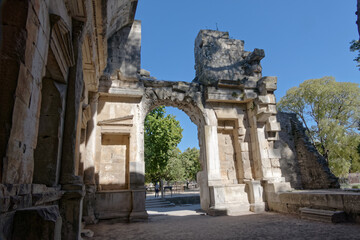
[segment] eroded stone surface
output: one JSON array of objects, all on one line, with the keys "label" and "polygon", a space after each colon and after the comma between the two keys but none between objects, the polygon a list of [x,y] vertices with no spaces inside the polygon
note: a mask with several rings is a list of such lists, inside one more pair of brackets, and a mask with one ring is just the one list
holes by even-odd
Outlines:
[{"label": "eroded stone surface", "polygon": [[[200,188],[201,206],[207,213],[236,215],[243,211],[264,211],[266,204],[271,209],[279,211],[296,212],[299,205],[314,204],[323,207],[343,207],[348,211],[358,213],[357,196],[336,197],[321,193],[296,203],[298,196],[286,196],[280,194],[295,188],[337,187],[337,183],[311,149],[298,125],[288,120],[278,121],[274,91],[277,87],[277,77],[263,77],[260,61],[265,55],[263,50],[244,51],[244,41],[229,38],[229,33],[202,29],[195,41],[195,60],[196,76],[193,82],[175,82],[158,80],[140,67],[141,27],[140,21],[134,21],[137,0],[109,0],[105,1],[77,0],[58,1],[34,0],[29,1],[6,1],[1,5],[3,38],[0,58],[2,85],[0,89],[1,103],[0,166],[0,239],[10,239],[14,229],[24,224],[51,236],[57,236],[57,227],[61,225],[63,239],[80,239],[81,221],[96,223],[98,219],[123,218],[132,221],[148,218],[145,208],[144,120],[147,113],[156,107],[164,105],[176,107],[184,111],[197,126],[198,132],[193,136],[199,139],[201,171],[197,175]],[[51,226],[41,217],[42,226],[31,223],[40,209],[48,211],[46,206],[55,206],[62,217],[62,222]],[[29,211],[31,216],[21,225],[18,218]],[[291,131],[294,137],[285,141],[282,135]]]}]

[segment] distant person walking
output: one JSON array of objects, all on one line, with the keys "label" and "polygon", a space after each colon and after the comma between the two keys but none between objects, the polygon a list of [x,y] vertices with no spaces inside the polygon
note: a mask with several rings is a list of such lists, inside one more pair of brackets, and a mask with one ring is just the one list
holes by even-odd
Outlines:
[{"label": "distant person walking", "polygon": [[158,182],[156,182],[155,187],[155,197],[159,197],[159,186]]}]

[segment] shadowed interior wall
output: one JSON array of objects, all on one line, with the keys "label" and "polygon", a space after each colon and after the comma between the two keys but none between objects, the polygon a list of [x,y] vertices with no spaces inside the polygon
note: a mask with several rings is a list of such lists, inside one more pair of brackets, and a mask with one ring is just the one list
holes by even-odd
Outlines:
[{"label": "shadowed interior wall", "polygon": [[3,163],[3,159],[5,156],[12,125],[12,121],[15,99],[14,97],[20,75],[21,75],[20,68],[24,68],[25,60],[26,39],[27,37],[26,26],[28,15],[29,1],[6,1],[1,3],[1,25],[2,30],[1,43],[0,72],[1,85],[0,92],[0,125],[2,126],[0,132],[0,182],[2,182]]},{"label": "shadowed interior wall", "polygon": [[60,168],[62,135],[63,128],[64,110],[66,89],[66,85],[56,82],[52,79],[44,77],[42,83],[41,109],[40,114],[38,138],[37,143],[37,147],[34,152],[34,170],[33,183],[45,184],[48,186],[55,186],[58,184]]}]

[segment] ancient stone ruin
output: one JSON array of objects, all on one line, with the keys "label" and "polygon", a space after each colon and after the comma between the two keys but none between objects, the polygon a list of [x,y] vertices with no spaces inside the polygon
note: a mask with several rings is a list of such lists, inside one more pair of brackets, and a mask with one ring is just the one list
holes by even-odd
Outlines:
[{"label": "ancient stone ruin", "polygon": [[195,58],[196,78],[191,82],[158,81],[140,66],[141,23],[134,18],[138,0],[33,0],[28,1],[6,1],[1,5],[2,11],[0,70],[2,80],[1,95],[0,174],[0,239],[80,239],[81,223],[92,224],[105,219],[125,219],[130,221],[146,219],[144,176],[144,120],[147,113],[155,107],[163,105],[176,107],[184,111],[197,126],[200,151],[201,170],[196,177],[200,186],[201,208],[211,215],[235,215],[244,211],[260,212],[267,210],[296,213],[303,207],[345,211],[355,219],[359,219],[359,194],[300,191],[295,189],[325,189],[338,187],[337,179],[332,175],[324,161],[308,142],[301,125],[293,115],[277,113],[274,91],[277,87],[277,77],[262,77],[261,59],[265,57],[264,50],[244,51],[244,41],[229,38],[229,33],[202,29],[195,40]]}]

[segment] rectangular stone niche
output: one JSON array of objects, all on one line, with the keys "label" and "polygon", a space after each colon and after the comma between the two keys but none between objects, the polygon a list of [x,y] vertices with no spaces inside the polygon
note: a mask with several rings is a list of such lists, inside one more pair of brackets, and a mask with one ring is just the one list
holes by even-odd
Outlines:
[{"label": "rectangular stone niche", "polygon": [[129,188],[129,140],[130,136],[127,134],[102,134],[101,145],[101,157],[100,164],[99,181],[101,190],[124,190]]}]

